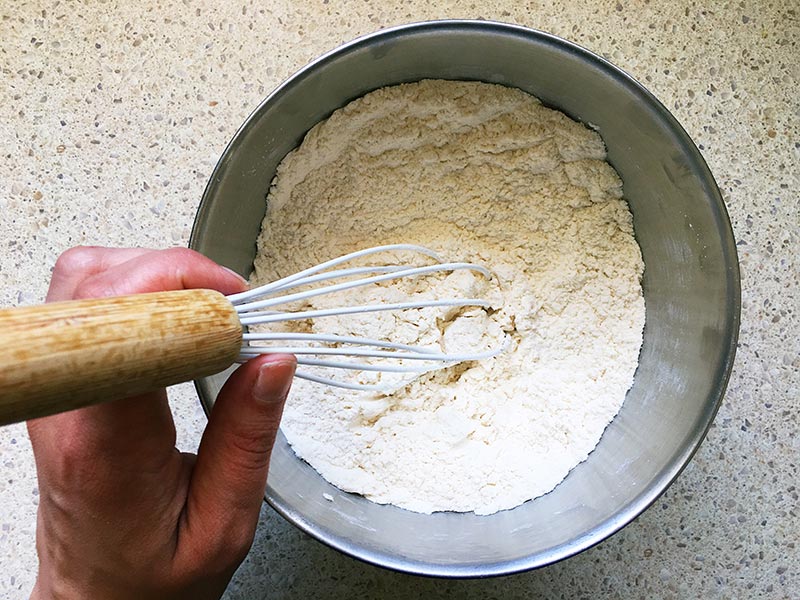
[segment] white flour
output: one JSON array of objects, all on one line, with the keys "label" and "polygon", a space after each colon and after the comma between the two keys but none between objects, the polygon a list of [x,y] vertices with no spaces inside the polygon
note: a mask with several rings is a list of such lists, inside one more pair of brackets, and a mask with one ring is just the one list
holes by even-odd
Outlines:
[{"label": "white flour", "polygon": [[[591,452],[622,404],[637,365],[644,323],[644,304],[640,281],[644,266],[618,176],[605,161],[605,147],[597,134],[517,90],[481,83],[427,81],[378,90],[356,100],[310,131],[301,146],[284,159],[270,191],[253,282],[265,282],[359,248],[391,243],[416,243],[436,249],[449,261],[469,261],[487,265],[498,277],[491,283],[465,272],[344,293],[335,300],[348,305],[420,297],[467,296],[491,298],[493,310],[448,311],[427,309],[408,314],[384,313],[299,324],[303,330],[375,337],[457,351],[476,351],[498,346],[507,335],[512,349],[496,358],[421,376],[390,395],[340,390],[296,380],[283,420],[282,429],[296,452],[335,486],[420,513],[447,510],[488,514],[515,506],[551,490]],[[374,382],[379,376],[336,372],[332,375]],[[330,306],[333,299],[317,300],[312,306]]]}]

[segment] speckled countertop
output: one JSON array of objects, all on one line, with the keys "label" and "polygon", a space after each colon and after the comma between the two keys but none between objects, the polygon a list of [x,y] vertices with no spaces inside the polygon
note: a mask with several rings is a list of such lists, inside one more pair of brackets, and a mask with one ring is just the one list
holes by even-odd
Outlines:
[{"label": "speckled countertop", "polygon": [[[52,266],[60,251],[77,244],[166,246],[186,244],[196,207],[213,166],[234,131],[260,100],[287,76],[323,52],[357,36],[390,25],[436,18],[483,18],[523,24],[566,37],[606,57],[641,81],[670,109],[701,148],[722,190],[738,242],[743,280],[741,344],[726,398],[705,443],[684,473],[653,507],[619,534],[577,557],[535,572],[482,581],[440,581],[397,574],[357,562],[313,541],[265,507],[253,549],[234,579],[225,598],[297,597],[396,598],[795,598],[800,597],[800,518],[798,504],[800,448],[800,299],[800,191],[800,8],[795,0],[761,2],[551,1],[429,1],[241,0],[223,3],[204,0],[78,3],[65,1],[3,2],[0,11],[0,305],[41,302]],[[0,596],[26,598],[37,572],[34,539],[37,487],[31,451],[23,425],[0,428]],[[172,393],[181,447],[194,449],[206,420],[191,386],[185,383]]]}]

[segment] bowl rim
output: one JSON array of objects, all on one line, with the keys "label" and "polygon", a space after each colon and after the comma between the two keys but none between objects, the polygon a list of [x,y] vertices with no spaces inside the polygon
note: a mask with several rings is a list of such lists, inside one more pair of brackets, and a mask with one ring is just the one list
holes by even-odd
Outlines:
[{"label": "bowl rim", "polygon": [[[446,31],[494,33],[525,38],[577,56],[602,70],[616,82],[626,87],[649,105],[667,125],[683,147],[689,151],[688,159],[697,167],[720,232],[722,251],[727,257],[726,283],[731,292],[726,299],[725,331],[728,338],[724,344],[725,354],[715,378],[717,384],[712,394],[714,401],[707,406],[702,419],[687,438],[688,443],[661,472],[656,474],[648,487],[620,511],[577,538],[538,554],[488,565],[445,565],[395,557],[344,541],[319,529],[292,508],[271,496],[268,487],[264,499],[281,516],[307,534],[330,547],[361,561],[397,571],[418,575],[448,578],[474,578],[514,574],[546,566],[573,556],[602,542],[636,519],[660,497],[689,463],[703,441],[720,406],[732,372],[739,334],[741,303],[741,285],[737,250],[730,219],[717,183],[699,150],[681,124],[657,98],[631,75],[594,52],[556,35],[524,26],[489,20],[443,19],[407,23],[383,29],[360,36],[323,54],[296,71],[271,92],[248,116],[226,146],[210,177],[200,202],[190,237],[189,248],[196,248],[226,159],[264,110],[313,72],[340,56],[381,41],[403,35]],[[195,380],[195,386],[204,412],[209,416],[211,404],[202,380]]]}]

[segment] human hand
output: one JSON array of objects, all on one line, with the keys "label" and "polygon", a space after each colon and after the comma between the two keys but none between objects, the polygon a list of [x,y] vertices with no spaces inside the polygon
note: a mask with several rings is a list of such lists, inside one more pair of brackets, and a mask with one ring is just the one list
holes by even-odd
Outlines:
[{"label": "human hand", "polygon": [[[252,543],[265,486],[270,455],[297,361],[290,355],[270,355],[251,360],[230,377],[216,400],[196,456],[175,449],[175,429],[165,389],[27,422],[40,482],[36,540],[40,571],[31,598],[96,598],[100,599],[219,598]],[[187,249],[152,250],[87,247],[70,249],[57,260],[46,301],[55,301],[189,288],[211,288],[230,295],[247,287],[242,279],[199,254]]]}]

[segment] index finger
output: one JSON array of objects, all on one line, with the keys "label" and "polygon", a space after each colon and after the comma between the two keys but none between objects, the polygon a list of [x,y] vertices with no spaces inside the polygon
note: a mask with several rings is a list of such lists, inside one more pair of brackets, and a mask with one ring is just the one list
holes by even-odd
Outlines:
[{"label": "index finger", "polygon": [[227,295],[242,291],[247,288],[247,283],[242,277],[216,263],[198,252],[185,248],[173,248],[164,250],[153,250],[97,273],[83,280],[75,290],[75,298],[107,297],[150,292],[200,288],[213,289]]},{"label": "index finger", "polygon": [[76,289],[84,280],[98,273],[154,251],[146,248],[110,248],[95,246],[77,246],[67,250],[60,255],[55,264],[46,300],[52,302],[72,299]]}]

